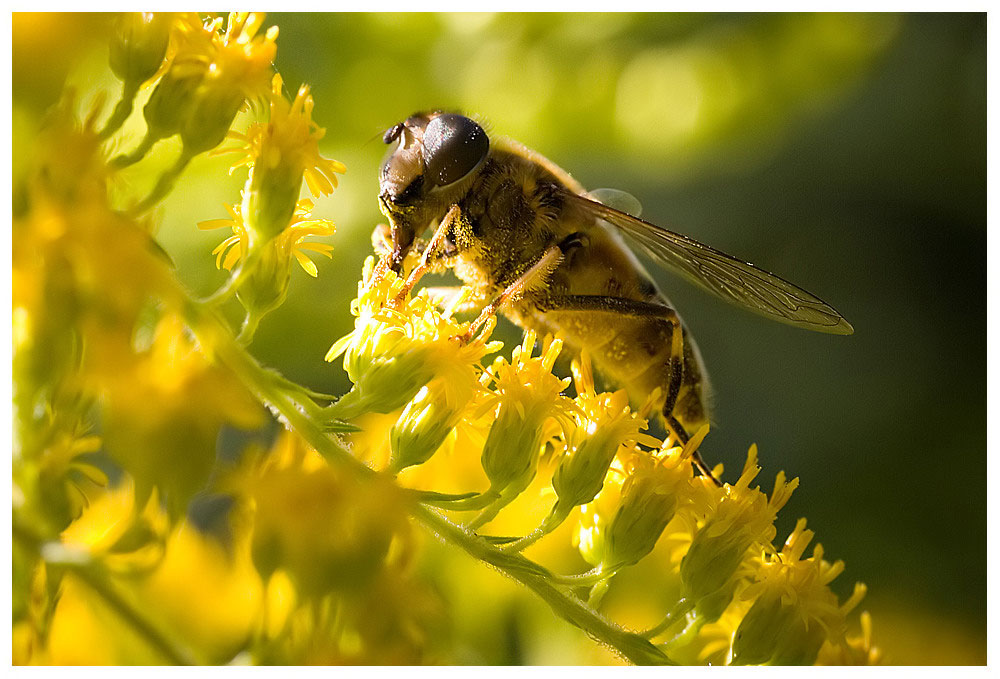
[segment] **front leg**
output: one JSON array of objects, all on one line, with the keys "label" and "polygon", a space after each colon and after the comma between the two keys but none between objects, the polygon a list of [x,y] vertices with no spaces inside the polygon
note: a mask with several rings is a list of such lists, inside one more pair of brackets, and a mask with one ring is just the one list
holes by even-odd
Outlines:
[{"label": "front leg", "polygon": [[420,262],[411,272],[402,291],[401,296],[409,293],[418,281],[436,261],[446,256],[446,245],[449,241],[449,233],[462,219],[461,210],[458,205],[453,205],[441,220],[432,237],[423,251]]}]

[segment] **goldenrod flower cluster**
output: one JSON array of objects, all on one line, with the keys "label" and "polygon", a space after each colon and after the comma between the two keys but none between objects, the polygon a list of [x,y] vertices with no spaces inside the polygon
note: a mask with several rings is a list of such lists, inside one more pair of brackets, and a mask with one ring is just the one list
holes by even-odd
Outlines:
[{"label": "goldenrod flower cluster", "polygon": [[[774,550],[775,518],[799,483],[779,472],[769,495],[752,484],[760,471],[754,446],[738,479],[721,487],[694,473],[690,457],[707,435],[707,426],[683,446],[647,433],[646,410],[631,412],[626,392],[596,393],[587,354],[573,363],[576,397],[567,396],[570,381],[551,372],[562,347],[558,339],[545,339],[540,356],[533,356],[536,336],[530,331],[511,356],[480,368],[478,404],[467,420],[463,447],[450,451],[453,465],[479,457],[485,489],[475,493],[430,498],[433,504],[456,514],[477,511],[466,523],[468,529],[489,534],[489,524],[529,487],[541,469],[546,469],[555,498],[538,527],[522,526],[522,537],[493,539],[501,551],[516,554],[568,522],[576,525],[574,541],[591,571],[552,577],[561,586],[590,588],[589,603],[597,606],[618,572],[649,556],[663,541],[662,571],[678,593],[675,604],[647,633],[668,660],[720,664],[812,664],[820,658],[854,653],[858,642],[846,639],[847,617],[865,594],[860,583],[847,601],[840,603],[828,585],[843,569],[843,562],[827,563],[819,545],[809,560],[801,557],[812,536],[802,519],[781,551]],[[458,365],[468,368],[481,352],[469,351],[460,359],[461,340],[468,326],[429,306],[425,293],[410,297],[401,279],[388,270],[376,275],[370,260],[352,309],[359,318],[356,331],[335,344],[328,358],[346,351],[345,366],[356,387],[332,408],[348,420],[370,412],[394,412],[406,403],[391,431],[415,429],[414,412],[421,428],[436,435],[416,442],[420,454],[408,457],[405,444],[395,436],[387,469],[392,472],[429,460],[455,431],[454,409],[428,407],[426,383]],[[362,445],[378,445],[378,436],[369,431],[357,436]],[[441,325],[452,337],[444,344]],[[483,334],[471,346],[482,347]],[[436,331],[414,332],[413,326]],[[433,356],[444,357],[444,368]]]},{"label": "goldenrod flower cluster", "polygon": [[[597,392],[587,355],[572,357],[572,380],[555,372],[563,343],[529,333],[507,358],[491,336],[496,319],[470,323],[417,286],[419,275],[400,276],[372,258],[366,262],[353,304],[354,330],[334,343],[325,359],[342,360],[353,387],[338,399],[311,391],[260,365],[246,348],[262,318],[286,299],[293,258],[312,277],[320,273],[309,253],[331,256],[332,245],[303,239],[333,235],[333,224],[312,217],[313,202],[299,197],[304,185],[316,199],[331,193],[344,166],[319,154],[324,131],[312,120],[314,102],[305,85],[290,99],[273,67],[278,29],[263,30],[263,15],[234,12],[225,18],[182,13],[122,15],[111,37],[110,69],[122,82],[122,98],[110,113],[96,108],[81,118],[71,95],[52,111],[32,151],[29,173],[15,183],[13,250],[14,423],[13,492],[13,659],[15,663],[405,663],[457,661],[448,644],[451,596],[423,559],[428,532],[524,585],[553,611],[629,661],[648,663],[875,663],[870,617],[863,613],[858,637],[849,619],[865,588],[841,601],[829,587],[845,565],[827,560],[802,519],[779,551],[774,520],[798,484],[779,473],[770,494],[753,485],[760,471],[754,447],[738,480],[719,487],[694,473],[690,458],[708,432],[706,427],[684,445],[657,436],[648,418],[656,393],[635,411],[625,391]],[[196,300],[179,281],[149,217],[193,155],[215,149],[228,137],[237,141],[235,169],[249,169],[242,194],[224,207],[229,216],[197,225],[233,231],[211,254],[229,276],[214,295]],[[656,591],[671,593],[658,615],[609,621],[600,607],[626,569],[648,560],[657,564]],[[144,198],[122,195],[120,178],[157,140],[179,134],[183,150]],[[142,113],[147,132],[135,150],[111,158],[117,135],[143,86],[152,90]],[[236,299],[246,315],[241,329],[231,328],[222,311]],[[229,129],[244,107],[258,118],[241,132]]]}]

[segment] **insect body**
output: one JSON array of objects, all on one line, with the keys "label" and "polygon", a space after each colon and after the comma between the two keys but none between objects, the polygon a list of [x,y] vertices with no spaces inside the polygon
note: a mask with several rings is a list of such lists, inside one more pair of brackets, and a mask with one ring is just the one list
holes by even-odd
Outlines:
[{"label": "insect body", "polygon": [[[849,334],[854,330],[838,312],[814,296],[780,278],[688,238],[653,225],[592,199],[571,176],[541,155],[509,139],[490,139],[474,120],[456,113],[417,113],[386,131],[383,141],[395,145],[380,169],[380,206],[389,221],[389,265],[398,270],[420,234],[436,223],[434,237],[424,246],[423,267],[451,268],[490,312],[500,309],[518,325],[544,333],[559,333],[570,348],[589,351],[598,370],[640,398],[660,388],[665,423],[682,441],[707,421],[706,378],[696,346],[671,305],[620,238],[623,232],[656,261],[713,294],[779,321],[826,333]],[[703,473],[708,469],[696,458]]]}]

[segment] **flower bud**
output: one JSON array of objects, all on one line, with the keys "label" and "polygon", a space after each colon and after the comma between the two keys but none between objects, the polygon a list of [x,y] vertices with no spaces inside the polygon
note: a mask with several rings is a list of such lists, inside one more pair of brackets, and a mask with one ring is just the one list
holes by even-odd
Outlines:
[{"label": "flower bud", "polygon": [[771,658],[770,663],[774,665],[786,666],[793,665],[813,665],[828,635],[826,630],[816,620],[804,621],[801,616],[796,616],[783,633]]},{"label": "flower bud", "polygon": [[300,168],[281,166],[266,173],[255,164],[250,170],[242,208],[248,226],[259,240],[265,241],[281,232],[291,219],[300,191],[303,173]]},{"label": "flower bud", "polygon": [[544,434],[543,426],[547,413],[519,408],[517,403],[506,402],[502,404],[488,435],[482,454],[482,465],[491,483],[491,488],[499,493],[507,489],[519,492],[529,485],[534,476]]},{"label": "flower bud", "polygon": [[273,240],[260,246],[259,255],[255,258],[251,255],[247,261],[253,269],[237,289],[237,297],[246,310],[253,316],[261,317],[280,306],[286,298],[290,279],[290,257],[281,251],[280,243]]},{"label": "flower bud", "polygon": [[439,377],[423,387],[406,406],[390,432],[390,444],[391,448],[390,467],[393,471],[399,471],[407,467],[424,463],[435,453],[458,422],[466,403],[456,404],[449,403],[445,393],[445,385]]},{"label": "flower bud", "polygon": [[617,411],[615,416],[596,420],[584,419],[577,431],[584,435],[573,437],[573,447],[560,460],[552,480],[552,484],[561,504],[567,509],[591,502],[601,490],[611,464],[619,448],[625,443],[635,438],[639,423],[627,412],[627,395],[622,391],[612,396],[609,410]]},{"label": "flower bud", "polygon": [[164,59],[168,45],[172,16],[168,13],[125,13],[116,21],[115,32],[110,45],[110,66],[114,74],[125,83],[137,86],[152,77],[160,67]]},{"label": "flower bud", "polygon": [[751,607],[743,619],[736,631],[733,643],[733,665],[764,664],[771,660],[777,649],[781,638],[793,631],[792,627],[798,619],[794,606],[783,604],[780,593],[769,591],[762,595]]},{"label": "flower bud", "polygon": [[[240,88],[223,86],[211,67],[200,85],[187,113],[181,122],[180,132],[186,154],[195,155],[213,149],[224,140],[237,114],[245,101],[245,96]],[[287,214],[282,226],[287,225],[292,215],[291,209]],[[291,201],[291,206],[294,211],[295,200]]]},{"label": "flower bud", "polygon": [[206,66],[197,60],[181,61],[175,61],[157,84],[143,110],[143,114],[147,124],[147,138],[154,140],[166,138],[177,132],[188,118],[196,100],[200,84],[206,75]]},{"label": "flower bud", "polygon": [[376,276],[374,258],[368,258],[357,298],[352,305],[352,313],[357,317],[354,331],[334,343],[325,358],[332,362],[343,352],[344,367],[354,385],[351,391],[330,407],[329,414],[334,417],[349,419],[368,412],[388,413],[404,406],[434,377],[440,377],[450,408],[462,402],[470,381],[475,382],[477,364],[484,354],[497,351],[501,344],[487,341],[488,330],[468,342],[458,339],[469,327],[443,314],[423,295],[411,298],[401,278],[389,270]]},{"label": "flower bud", "polygon": [[739,525],[726,527],[719,522],[709,521],[695,536],[690,547],[681,562],[680,571],[686,597],[697,601],[718,591],[724,587],[735,573],[751,544],[751,540]]},{"label": "flower bud", "polygon": [[606,566],[613,569],[637,563],[653,549],[665,527],[673,517],[677,506],[677,482],[679,478],[674,469],[654,462],[637,467],[623,484],[621,501],[607,532],[607,552],[603,561]]},{"label": "flower bud", "polygon": [[733,600],[735,593],[737,581],[735,579],[715,592],[697,600],[694,610],[698,618],[706,622],[715,622],[720,618]]},{"label": "flower bud", "polygon": [[344,367],[355,386],[331,407],[336,418],[349,419],[368,412],[389,413],[403,406],[414,397],[423,386],[436,375],[427,345],[418,345],[412,342],[398,341],[388,333],[378,333],[379,337],[374,338],[372,353],[348,350],[344,359]]}]

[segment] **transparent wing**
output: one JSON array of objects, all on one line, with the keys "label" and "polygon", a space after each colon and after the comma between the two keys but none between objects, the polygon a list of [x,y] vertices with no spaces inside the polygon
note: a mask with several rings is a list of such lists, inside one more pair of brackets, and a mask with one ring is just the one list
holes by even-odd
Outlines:
[{"label": "transparent wing", "polygon": [[642,206],[639,200],[634,196],[624,191],[611,188],[599,188],[587,192],[586,197],[592,200],[637,218],[642,216]]},{"label": "transparent wing", "polygon": [[638,244],[654,261],[675,272],[693,284],[725,300],[777,321],[814,331],[845,335],[853,333],[853,328],[840,313],[817,297],[779,277],[687,237],[649,223],[584,196],[567,192],[569,201],[585,212],[609,223],[619,229]]}]

